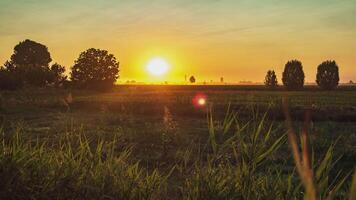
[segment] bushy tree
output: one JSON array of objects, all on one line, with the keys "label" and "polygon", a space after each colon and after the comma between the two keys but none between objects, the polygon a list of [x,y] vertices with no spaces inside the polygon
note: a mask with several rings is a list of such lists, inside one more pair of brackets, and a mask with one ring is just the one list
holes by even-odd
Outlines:
[{"label": "bushy tree", "polygon": [[284,85],[287,89],[299,89],[303,88],[305,76],[303,71],[303,67],[301,62],[297,60],[291,60],[286,63],[285,68],[283,74],[282,81]]},{"label": "bushy tree", "polygon": [[14,48],[14,53],[11,57],[11,61],[16,65],[35,65],[39,67],[47,67],[48,65],[52,60],[49,52],[47,47],[44,45],[31,40],[26,40],[21,42],[17,45]]},{"label": "bushy tree", "polygon": [[74,85],[91,89],[106,89],[112,87],[118,78],[119,68],[119,63],[116,59],[113,54],[110,54],[105,50],[90,48],[80,54],[79,58],[76,60],[71,72],[71,79]]},{"label": "bushy tree", "polygon": [[63,85],[66,80],[67,80],[67,76],[64,75],[65,69],[65,67],[57,63],[56,63],[52,65],[50,69],[49,80],[49,84],[52,84],[57,87]]},{"label": "bushy tree", "polygon": [[44,86],[47,84],[49,75],[49,64],[52,60],[49,52],[47,47],[44,45],[31,40],[26,40],[21,42],[14,47],[14,52],[10,60],[5,63],[5,68],[9,71],[15,74],[14,76],[17,81],[27,84],[37,86]]},{"label": "bushy tree", "polygon": [[317,70],[316,81],[319,87],[323,88],[328,90],[333,89],[337,87],[339,83],[339,70],[338,66],[335,61],[325,61],[318,66]]},{"label": "bushy tree", "polygon": [[189,79],[190,83],[195,83],[196,81],[195,77],[193,76],[192,75]]},{"label": "bushy tree", "polygon": [[278,83],[276,75],[274,70],[269,70],[266,75],[265,80],[265,85],[270,88],[274,88],[278,86]]}]

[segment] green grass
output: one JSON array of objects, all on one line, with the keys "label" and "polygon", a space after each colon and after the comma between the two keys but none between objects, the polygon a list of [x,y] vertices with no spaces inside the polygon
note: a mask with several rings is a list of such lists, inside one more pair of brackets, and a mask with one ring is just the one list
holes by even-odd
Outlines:
[{"label": "green grass", "polygon": [[[2,126],[0,167],[0,199],[254,199],[303,199],[304,189],[296,172],[291,150],[288,145],[283,114],[280,104],[282,97],[289,96],[292,117],[296,120],[293,128],[299,133],[305,109],[311,109],[314,117],[309,130],[312,147],[313,168],[316,174],[315,184],[319,199],[325,199],[332,193],[335,199],[346,199],[350,190],[351,176],[346,176],[354,170],[356,151],[356,124],[352,117],[355,113],[356,100],[354,91],[342,90],[327,92],[311,89],[293,92],[281,91],[269,91],[259,88],[228,89],[171,87],[146,87],[140,88],[120,87],[110,93],[99,93],[83,91],[47,90],[8,92],[1,94],[1,120]],[[209,105],[205,108],[196,108],[190,103],[197,91],[207,93]],[[343,115],[352,116],[347,120],[342,120]],[[67,102],[69,92],[73,101]]]},{"label": "green grass", "polygon": [[161,175],[158,170],[148,171],[139,166],[139,162],[130,162],[130,149],[117,149],[117,138],[114,137],[109,143],[102,140],[93,141],[80,132],[73,132],[65,133],[55,142],[51,142],[24,140],[21,136],[22,132],[18,131],[7,140],[3,136],[1,148],[0,164],[1,187],[0,195],[1,199],[108,199],[112,198],[119,199],[157,199],[165,186],[167,177]]}]

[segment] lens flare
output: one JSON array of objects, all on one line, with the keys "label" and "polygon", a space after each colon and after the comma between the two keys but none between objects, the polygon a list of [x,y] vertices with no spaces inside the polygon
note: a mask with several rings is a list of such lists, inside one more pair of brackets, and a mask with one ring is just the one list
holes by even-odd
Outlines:
[{"label": "lens flare", "polygon": [[206,99],[202,98],[201,97],[198,101],[198,104],[202,106],[206,104]]},{"label": "lens flare", "polygon": [[193,99],[193,105],[197,107],[204,107],[207,103],[207,97],[206,95],[202,93],[198,93],[198,95],[197,93]]}]

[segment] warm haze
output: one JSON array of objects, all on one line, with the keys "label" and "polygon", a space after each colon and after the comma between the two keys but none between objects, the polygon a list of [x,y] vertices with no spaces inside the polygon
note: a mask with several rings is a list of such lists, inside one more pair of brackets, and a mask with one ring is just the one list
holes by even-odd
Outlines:
[{"label": "warm haze", "polygon": [[[345,82],[356,79],[355,56],[356,38],[356,2],[351,0],[338,1],[334,0],[294,1],[270,0],[263,1],[251,0],[198,0],[194,1],[152,0],[134,1],[130,0],[86,1],[82,0],[42,1],[36,0],[26,1],[1,0],[0,5],[0,63],[4,63],[11,55],[14,47],[18,42],[28,38],[47,45],[54,61],[59,62],[69,69],[81,51],[91,47],[106,49],[115,55],[120,62],[120,81],[132,80],[149,82],[154,81],[182,82],[185,75],[195,75],[198,81],[218,81],[221,76],[227,82],[249,81],[262,82],[267,69],[272,68],[276,70],[279,83],[284,65],[289,59],[300,59],[303,63],[307,82],[315,82],[316,67],[324,60],[335,59],[340,67],[340,81]],[[170,67],[166,73],[159,77],[147,72],[147,63],[157,57],[164,59]]]},{"label": "warm haze", "polygon": [[356,200],[356,0],[41,0],[0,0],[0,199],[83,200],[111,199],[126,200],[287,200],[328,200],[335,199]]}]

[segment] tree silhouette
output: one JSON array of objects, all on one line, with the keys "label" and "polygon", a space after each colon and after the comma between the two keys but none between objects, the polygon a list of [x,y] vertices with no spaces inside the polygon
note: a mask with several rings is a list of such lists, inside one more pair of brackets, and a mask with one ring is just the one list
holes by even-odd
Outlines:
[{"label": "tree silhouette", "polygon": [[339,83],[339,71],[338,66],[335,61],[325,61],[319,65],[317,69],[316,81],[319,87],[329,90],[333,89],[337,87]]},{"label": "tree silhouette", "polygon": [[19,88],[22,87],[22,82],[18,81],[18,80],[14,74],[10,71],[4,68],[0,68],[0,90],[14,90]]},{"label": "tree silhouette", "polygon": [[3,65],[2,69],[6,69],[7,71],[14,72],[16,71],[16,68],[14,64],[10,61],[7,61],[4,63],[4,67]]},{"label": "tree silhouette", "polygon": [[269,70],[266,75],[265,80],[265,85],[270,88],[274,88],[278,86],[278,83],[277,78],[275,72],[276,71],[270,70]]},{"label": "tree silhouette", "polygon": [[14,53],[11,57],[11,61],[16,65],[34,65],[42,67],[46,67],[52,60],[49,52],[47,47],[44,45],[28,39],[26,40],[21,42],[17,45],[14,48]]},{"label": "tree silhouette", "polygon": [[282,81],[284,85],[287,89],[299,89],[303,88],[305,76],[303,71],[303,67],[301,62],[297,60],[291,60],[286,63],[285,68],[283,74]]},{"label": "tree silhouette", "polygon": [[52,65],[50,69],[49,80],[49,84],[52,84],[57,87],[62,85],[67,79],[67,76],[64,75],[65,69],[65,67],[57,63],[56,63]]},{"label": "tree silhouette", "polygon": [[20,73],[18,71],[11,62],[12,61],[6,61],[2,67],[0,67],[1,73],[0,82],[0,88],[6,90],[14,90],[23,87],[23,83],[22,76],[24,76]]},{"label": "tree silhouette", "polygon": [[71,79],[74,85],[91,89],[107,89],[113,86],[113,85],[118,78],[119,68],[119,64],[113,54],[110,54],[105,50],[90,48],[80,54],[79,58],[75,61],[75,65],[72,68],[71,75]]},{"label": "tree silhouette", "polygon": [[195,77],[193,76],[192,75],[189,79],[190,83],[195,83],[196,81]]},{"label": "tree silhouette", "polygon": [[14,47],[14,52],[10,60],[6,62],[4,66],[8,71],[12,72],[17,81],[36,86],[45,86],[48,81],[49,73],[50,69],[48,68],[49,64],[52,60],[48,48],[44,45],[27,39],[27,40],[21,42]]}]

